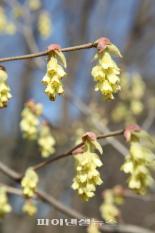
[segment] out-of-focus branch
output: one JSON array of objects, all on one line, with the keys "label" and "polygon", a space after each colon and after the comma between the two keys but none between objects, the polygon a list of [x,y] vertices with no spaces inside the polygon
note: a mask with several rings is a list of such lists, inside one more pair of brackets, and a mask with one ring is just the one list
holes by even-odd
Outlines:
[{"label": "out-of-focus branch", "polygon": [[[1,58],[0,57],[0,62],[5,62],[19,60],[23,60],[35,58],[44,56],[48,56],[50,52],[48,51],[50,50],[46,50],[41,52],[30,54],[24,55],[11,57]],[[80,50],[85,49],[95,48],[97,45],[97,43],[95,42],[91,42],[93,43],[88,43],[80,45],[74,46],[63,48],[60,50],[63,52],[67,52]]]},{"label": "out-of-focus branch", "polygon": [[[85,218],[89,218],[91,217],[87,217],[78,212],[77,211],[65,206],[63,203],[57,200],[52,196],[46,193],[41,191],[37,191],[36,193],[36,197],[50,205],[60,212],[66,215],[67,216],[74,218],[79,219],[79,220]],[[105,224],[101,226],[99,226],[100,230],[104,232],[105,233],[110,233],[108,232],[115,233],[153,233],[153,231],[140,227],[132,225],[122,224]],[[9,193],[17,194],[18,195],[22,195],[22,193],[20,189],[18,189],[5,185],[4,185]],[[9,170],[6,172],[6,176],[7,175],[14,180],[15,180],[13,175],[12,174],[12,169],[3,164],[4,168],[8,168],[4,171]],[[19,173],[18,176],[21,176]],[[0,169],[1,171],[1,166]],[[15,170],[14,172],[16,173]]]},{"label": "out-of-focus branch", "polygon": [[4,183],[0,183],[0,188],[1,186],[5,187],[7,193],[13,194],[21,196],[23,196],[23,194],[21,190],[5,184]]},{"label": "out-of-focus branch", "polygon": [[1,172],[9,177],[10,177],[15,180],[19,180],[21,177],[21,175],[10,168],[8,168],[5,164],[0,161],[0,170]]},{"label": "out-of-focus branch", "polygon": [[[62,213],[68,216],[69,217],[79,219],[79,220],[85,218],[90,218],[90,217],[82,215],[82,214],[70,208],[65,206],[64,204],[57,200],[53,197],[52,196],[47,194],[44,192],[38,191],[37,194],[38,197],[45,202],[51,205],[56,209]],[[107,232],[116,233],[153,233],[151,230],[145,229],[137,226],[124,224],[105,224],[101,226],[98,227],[105,233]]]},{"label": "out-of-focus branch", "polygon": [[[67,89],[66,96],[66,98],[79,108],[79,109],[84,115],[89,116],[89,115],[92,116],[93,123],[94,125],[100,132],[105,134],[110,132],[109,128],[106,126],[101,123],[103,122],[96,122],[93,117],[92,111],[91,110],[85,103],[81,101],[81,99],[71,93],[70,90]],[[115,138],[107,138],[106,140],[118,151],[119,151],[121,155],[126,156],[128,153],[128,151],[126,147],[119,141]]]},{"label": "out-of-focus branch", "polygon": [[153,195],[146,195],[148,196],[143,195],[139,195],[132,192],[131,190],[127,189],[126,189],[124,193],[124,196],[127,198],[131,198],[139,200],[148,201],[155,201],[155,196]]},{"label": "out-of-focus branch", "polygon": [[151,108],[148,114],[148,115],[143,123],[142,128],[146,129],[144,130],[149,130],[153,123],[155,119],[155,112],[153,106],[152,109]]}]

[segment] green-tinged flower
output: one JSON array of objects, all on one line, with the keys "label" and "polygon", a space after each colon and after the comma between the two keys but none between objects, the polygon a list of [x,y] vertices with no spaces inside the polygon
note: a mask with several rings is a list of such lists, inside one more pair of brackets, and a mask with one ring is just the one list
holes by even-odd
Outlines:
[{"label": "green-tinged flower", "polygon": [[47,123],[43,123],[40,127],[39,132],[38,141],[38,145],[39,145],[42,157],[46,158],[53,154],[55,151],[54,144],[55,146],[55,140],[51,133],[51,131]]},{"label": "green-tinged flower", "polygon": [[47,72],[43,79],[42,78],[42,82],[46,87],[45,92],[48,96],[50,100],[54,101],[55,100],[57,95],[60,95],[64,93],[64,91],[62,83],[62,79],[66,74],[66,73],[61,65],[58,64],[58,59],[62,59],[60,60],[64,61],[64,66],[66,66],[66,61],[64,56],[62,52],[54,51],[52,52],[47,65]]},{"label": "green-tinged flower", "polygon": [[131,123],[132,123],[136,121],[136,117],[140,115],[144,110],[144,103],[143,99],[145,91],[145,84],[140,74],[136,73],[128,74],[130,73],[122,73],[121,76],[121,91],[119,95],[120,99],[119,102],[114,108],[112,112],[112,119],[116,122],[126,121],[124,122],[128,124]]},{"label": "green-tinged flower", "polygon": [[151,170],[155,168],[155,156],[151,150],[153,146],[149,137],[145,132],[144,134],[142,130],[138,132],[133,132],[131,136],[130,143],[130,149],[129,154],[126,158],[125,162],[121,168],[125,173],[129,174],[128,184],[129,188],[133,189],[136,193],[143,194],[147,192],[148,188],[150,188],[154,182],[154,181],[151,174]]},{"label": "green-tinged flower", "polygon": [[94,193],[97,185],[101,185],[103,182],[100,176],[100,174],[97,168],[102,166],[102,163],[100,159],[96,153],[94,152],[96,149],[102,152],[102,149],[100,145],[95,138],[92,140],[87,134],[86,138],[85,136],[83,137],[84,145],[81,152],[78,153],[74,156],[75,160],[76,174],[75,178],[73,180],[72,188],[77,191],[79,195],[83,200],[87,201],[95,195]]},{"label": "green-tinged flower", "polygon": [[97,224],[94,222],[92,220],[87,229],[87,231],[89,233],[100,233],[99,228]]},{"label": "green-tinged flower", "polygon": [[0,218],[3,218],[4,216],[12,211],[12,208],[8,202],[8,199],[5,187],[0,187]]},{"label": "green-tinged flower", "polygon": [[8,101],[12,96],[10,92],[10,88],[7,83],[8,76],[7,73],[3,67],[0,67],[0,108],[3,108],[7,106],[8,102]]},{"label": "green-tinged flower", "polygon": [[138,115],[141,114],[144,108],[143,103],[141,101],[137,100],[132,100],[131,103],[130,107],[132,112],[134,115]]},{"label": "green-tinged flower", "polygon": [[116,104],[118,105],[113,109],[112,114],[112,118],[115,122],[119,122],[123,120],[127,117],[128,113],[128,109],[127,106],[122,103],[118,103],[120,104]]},{"label": "green-tinged flower", "polygon": [[22,211],[30,216],[34,216],[37,212],[37,208],[35,204],[32,200],[26,200],[23,206]]},{"label": "green-tinged flower", "polygon": [[9,21],[8,20],[5,12],[3,8],[1,6],[0,9],[0,33],[13,34],[16,32],[16,28],[15,24]]},{"label": "green-tinged flower", "polygon": [[106,223],[108,223],[112,224],[117,223],[117,218],[119,217],[119,213],[120,213],[117,207],[112,203],[105,203],[101,206],[100,211],[101,209],[102,216],[104,219]]},{"label": "green-tinged flower", "polygon": [[16,32],[16,27],[14,23],[10,22],[8,22],[6,28],[5,29],[5,33],[10,35],[14,35]]},{"label": "green-tinged flower", "polygon": [[48,12],[46,11],[41,11],[39,15],[38,22],[38,29],[41,36],[41,37],[45,39],[49,37],[52,32],[52,23]]},{"label": "green-tinged flower", "polygon": [[141,99],[144,95],[146,87],[144,82],[141,76],[139,76],[141,75],[137,73],[133,73],[132,77],[131,90],[131,96],[132,98],[137,100]]},{"label": "green-tinged flower", "polygon": [[[121,56],[121,55],[117,47],[112,44],[111,45],[107,45],[105,49],[101,52],[99,52],[95,55],[95,59],[98,59],[98,64],[92,68],[92,72],[91,73],[94,79],[97,83],[95,89],[96,91],[100,91],[105,97],[109,99],[113,99],[114,97],[114,95],[113,94],[118,92],[120,89],[120,81],[119,77],[120,73],[120,69],[119,68],[113,59],[112,60],[111,54],[117,54],[117,56]],[[114,50],[113,48],[117,49],[117,53],[113,52]]]},{"label": "green-tinged flower", "polygon": [[28,0],[28,4],[30,9],[34,11],[40,9],[41,5],[41,0]]},{"label": "green-tinged flower", "polygon": [[22,112],[21,115],[22,118],[20,123],[20,127],[23,134],[23,137],[29,140],[35,140],[37,138],[38,130],[39,121],[39,117],[42,113],[42,110],[43,108],[41,104],[38,104],[33,101],[30,101],[26,103],[25,107]]},{"label": "green-tinged flower", "polygon": [[109,189],[104,192],[104,201],[100,208],[100,210],[102,217],[105,221],[106,223],[110,223],[112,224],[117,223],[120,216],[120,212],[117,206],[118,205],[122,204],[124,200],[123,195],[123,189],[119,186],[117,186],[112,189]]},{"label": "green-tinged flower", "polygon": [[7,24],[7,19],[3,8],[1,6],[0,9],[0,33],[3,32],[4,32],[5,27]]},{"label": "green-tinged flower", "polygon": [[22,180],[21,182],[21,186],[23,191],[23,193],[26,197],[30,197],[30,198],[34,196],[36,191],[37,186],[39,179],[37,174],[32,168],[28,168],[26,171],[25,175]]}]

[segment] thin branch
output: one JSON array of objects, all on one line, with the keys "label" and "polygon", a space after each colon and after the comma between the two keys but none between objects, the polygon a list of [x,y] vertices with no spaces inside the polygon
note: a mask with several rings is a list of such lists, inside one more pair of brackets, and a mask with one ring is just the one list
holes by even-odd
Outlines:
[{"label": "thin branch", "polygon": [[8,185],[1,183],[0,184],[0,188],[1,186],[5,187],[7,193],[13,194],[21,196],[23,196],[23,194],[21,190]]},{"label": "thin branch", "polygon": [[[40,190],[36,192],[36,194],[37,198],[46,203],[50,205],[58,211],[62,213],[71,218],[75,218],[79,220],[84,219],[90,219],[90,217],[82,215],[82,214],[75,210],[71,208],[66,206],[61,202],[56,199],[52,196]],[[132,225],[122,224],[105,224],[103,225],[99,225],[99,229],[105,233],[113,232],[114,233],[153,233],[152,231],[144,228]],[[4,184],[8,193],[12,193],[20,196],[24,196],[23,195],[21,190]],[[97,218],[96,220],[98,221]],[[9,168],[8,169],[9,171]]]},{"label": "thin branch", "polygon": [[[96,128],[97,129],[101,132],[104,133],[109,133],[110,131],[108,127],[102,124],[102,122],[96,122],[95,118],[93,118],[92,112],[90,108],[82,101],[76,96],[71,93],[69,89],[67,89],[66,96],[73,104],[77,106],[82,113],[87,116],[92,116],[92,122]],[[124,156],[125,157],[128,152],[127,148],[118,140],[115,138],[108,138],[106,139],[118,152],[119,150],[120,154]]]},{"label": "thin branch", "polygon": [[155,196],[153,195],[149,195],[145,196],[136,194],[131,191],[132,190],[126,189],[124,193],[124,196],[127,198],[131,198],[136,199],[142,201],[155,201]]},{"label": "thin branch", "polygon": [[[74,154],[73,152],[77,149],[84,145],[84,143],[82,142],[80,143],[67,152],[57,156],[48,160],[46,160],[36,165],[35,165],[31,167],[35,170],[41,169],[39,168],[45,167],[45,166],[54,162],[63,158],[70,156]],[[104,139],[110,137],[116,136],[123,135],[124,129],[122,129],[120,130],[115,131],[102,135],[98,136],[97,139],[99,140]]]},{"label": "thin branch", "polygon": [[[44,56],[48,56],[49,55],[49,51],[48,50],[44,50],[46,51],[43,51],[35,53],[25,55],[17,56],[12,57],[0,58],[0,62],[6,62],[10,61],[23,60],[35,58]],[[70,47],[62,48],[61,51],[63,52],[67,52],[80,50],[85,49],[95,48],[97,45],[97,43],[95,42],[91,43],[88,43],[80,45]]]},{"label": "thin branch", "polygon": [[[49,204],[55,208],[57,210],[69,217],[79,219],[90,219],[90,217],[86,216],[83,215],[75,210],[65,206],[63,203],[57,200],[52,196],[44,192],[38,191],[37,194],[38,197],[43,201]],[[152,231],[147,229],[132,225],[122,224],[105,224],[101,226],[98,227],[105,233],[107,232],[122,233],[153,233]]]},{"label": "thin branch", "polygon": [[20,180],[21,176],[20,174],[9,168],[4,164],[0,161],[0,169],[3,173],[3,174],[7,175],[7,176],[12,178],[13,179],[17,181],[18,180]]}]

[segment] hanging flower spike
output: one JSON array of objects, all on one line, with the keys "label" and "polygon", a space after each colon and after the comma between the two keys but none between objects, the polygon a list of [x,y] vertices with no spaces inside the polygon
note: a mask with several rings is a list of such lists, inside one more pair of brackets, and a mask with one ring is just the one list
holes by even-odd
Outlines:
[{"label": "hanging flower spike", "polygon": [[7,20],[4,9],[1,7],[0,8],[0,33],[3,33],[5,28],[7,24]]},{"label": "hanging flower spike", "polygon": [[133,73],[121,72],[120,82],[121,86],[121,91],[119,95],[119,97],[121,101],[116,105],[112,111],[112,115],[111,115],[114,122],[118,123],[124,121],[126,125],[127,124],[132,123],[137,121],[137,116],[141,116],[140,115],[144,110],[144,100],[145,88],[146,90],[145,84],[140,74],[136,73]]},{"label": "hanging flower spike", "polygon": [[8,101],[12,96],[10,92],[10,88],[7,83],[8,76],[6,70],[3,66],[0,66],[0,108],[8,107],[7,106]]},{"label": "hanging flower spike", "polygon": [[54,101],[55,100],[57,95],[60,95],[64,93],[64,91],[63,86],[61,81],[62,79],[66,74],[66,73],[61,65],[58,64],[58,60],[60,60],[65,68],[66,68],[66,61],[65,57],[61,51],[61,47],[60,46],[56,44],[53,44],[48,47],[49,54],[49,58],[47,66],[47,72],[43,79],[42,78],[42,82],[46,87],[45,92],[48,96],[50,100]]},{"label": "hanging flower spike", "polygon": [[107,189],[103,194],[104,201],[100,208],[100,210],[102,217],[105,221],[106,223],[110,223],[113,224],[118,222],[120,216],[120,212],[117,206],[123,204],[124,200],[124,190],[119,184],[112,189]]},{"label": "hanging flower spike", "polygon": [[[39,15],[38,22],[38,30],[40,34],[40,36],[44,39],[46,39],[51,35],[52,31],[52,24],[49,13],[47,12],[49,11],[42,10]],[[32,0],[31,1],[32,3]]]},{"label": "hanging flower spike", "polygon": [[120,74],[120,70],[119,68],[113,59],[112,60],[111,54],[117,56],[122,57],[122,56],[118,48],[110,42],[110,40],[106,38],[101,38],[97,40],[97,46],[98,52],[95,56],[95,59],[98,59],[98,64],[92,68],[92,69],[91,73],[94,79],[97,83],[95,89],[96,91],[100,91],[107,99],[112,99],[114,98],[113,94],[118,92],[121,89],[120,84],[120,80],[119,76]]},{"label": "hanging flower spike", "polygon": [[39,179],[37,174],[32,168],[28,168],[26,171],[25,175],[22,180],[21,182],[21,186],[23,190],[23,193],[25,196],[30,198],[34,196],[36,191],[37,186]]},{"label": "hanging flower spike", "polygon": [[99,230],[99,228],[97,224],[92,220],[91,221],[91,222],[88,227],[87,230],[88,233],[101,233]]},{"label": "hanging flower spike", "polygon": [[31,200],[26,200],[23,206],[22,211],[30,216],[34,216],[37,212],[37,208],[33,201]]},{"label": "hanging flower spike", "polygon": [[0,187],[0,218],[3,218],[4,216],[12,211],[12,208],[8,202],[8,200],[6,191],[5,187]]},{"label": "hanging flower spike", "polygon": [[1,6],[0,8],[0,33],[11,34],[9,35],[15,34],[16,30],[16,28],[15,24],[7,19],[7,15],[5,11]]},{"label": "hanging flower spike", "polygon": [[28,4],[29,8],[33,11],[38,10],[41,8],[41,0],[28,0]]},{"label": "hanging flower spike", "polygon": [[37,138],[38,130],[39,121],[39,117],[42,113],[43,108],[41,104],[37,103],[39,104],[36,103],[32,100],[31,100],[26,103],[24,108],[21,114],[22,120],[21,118],[20,127],[23,134],[23,137],[29,140],[35,140]]},{"label": "hanging flower spike", "polygon": [[98,156],[95,152],[96,148],[101,154],[102,152],[102,148],[96,139],[96,135],[91,132],[87,132],[82,138],[84,145],[82,148],[78,148],[75,152],[74,150],[75,157],[74,155],[75,160],[76,174],[75,178],[73,180],[72,189],[77,190],[79,195],[83,200],[87,201],[95,195],[94,193],[97,185],[101,185],[103,182],[100,176],[100,174],[97,168],[102,166],[102,162]]},{"label": "hanging flower spike", "polygon": [[40,125],[38,140],[38,145],[39,145],[42,157],[46,158],[53,154],[55,151],[54,147],[55,143],[55,140],[51,133],[50,127],[49,127],[47,122],[43,122],[41,126]]},{"label": "hanging flower spike", "polygon": [[154,146],[153,141],[152,143],[151,138],[146,132],[135,127],[135,130],[134,129],[133,125],[132,127],[128,127],[125,132],[125,135],[128,142],[130,142],[130,148],[129,153],[125,160],[125,163],[122,165],[121,170],[125,172],[127,174],[129,174],[128,185],[129,187],[137,193],[142,195],[146,193],[148,189],[149,188],[153,185],[154,181],[151,174],[151,170],[154,169],[155,171],[155,156],[152,151],[152,149]]}]

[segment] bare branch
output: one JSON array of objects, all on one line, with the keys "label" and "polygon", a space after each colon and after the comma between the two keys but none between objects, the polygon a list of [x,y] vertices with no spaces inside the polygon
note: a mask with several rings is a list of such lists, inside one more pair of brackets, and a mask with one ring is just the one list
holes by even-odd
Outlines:
[{"label": "bare branch", "polygon": [[[93,123],[97,130],[98,129],[100,132],[105,133],[110,133],[110,131],[108,127],[102,124],[102,122],[96,122],[96,121],[93,117],[91,109],[79,98],[71,93],[69,89],[67,89],[66,97],[75,105],[76,105],[83,114],[87,116],[91,115],[93,120]],[[107,138],[106,140],[118,151],[119,151],[121,155],[126,156],[128,152],[127,148],[119,141],[115,138]]]},{"label": "bare branch", "polygon": [[[35,170],[37,170],[41,168],[46,166],[47,165],[52,163],[63,158],[70,156],[74,154],[73,152],[77,149],[81,147],[81,146],[85,144],[82,142],[80,143],[67,152],[57,156],[48,160],[46,160],[38,164],[33,166],[32,168]],[[104,139],[110,137],[116,136],[123,135],[124,131],[124,129],[119,130],[115,131],[102,135],[98,136],[97,139],[99,140]]]},{"label": "bare branch", "polygon": [[[17,56],[12,57],[0,58],[0,62],[6,62],[10,61],[23,60],[35,58],[44,56],[48,56],[49,55],[49,51],[47,50],[44,51],[30,54],[25,55]],[[63,52],[67,52],[80,50],[85,49],[95,48],[97,45],[97,43],[95,42],[91,43],[88,43],[80,45],[74,46],[63,48],[60,50]]]},{"label": "bare branch", "polygon": [[7,176],[12,178],[13,179],[17,181],[18,180],[21,178],[20,174],[19,174],[10,168],[9,168],[4,164],[0,161],[0,171],[4,172],[2,173],[6,175],[7,175]]},{"label": "bare branch", "polygon": [[[52,196],[46,193],[41,191],[37,191],[36,194],[37,198],[50,205],[60,212],[64,214],[69,217],[79,219],[79,220],[85,218],[90,218],[90,217],[82,215],[82,214],[75,210],[71,208],[66,206],[61,202],[56,199]],[[153,233],[153,231],[140,227],[132,225],[122,224],[105,224],[101,226],[98,227],[105,233],[110,233],[108,232],[115,233]],[[13,188],[15,187],[8,186],[4,184],[7,190],[7,192],[22,196],[22,191],[19,189]],[[10,168],[7,169],[10,170]],[[12,178],[11,176],[10,178]]]}]

